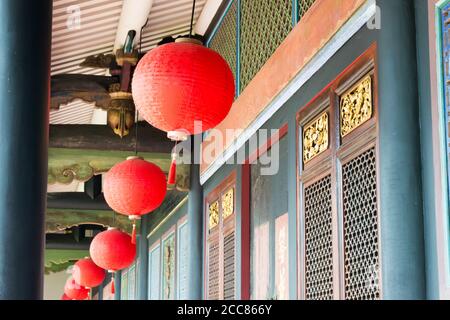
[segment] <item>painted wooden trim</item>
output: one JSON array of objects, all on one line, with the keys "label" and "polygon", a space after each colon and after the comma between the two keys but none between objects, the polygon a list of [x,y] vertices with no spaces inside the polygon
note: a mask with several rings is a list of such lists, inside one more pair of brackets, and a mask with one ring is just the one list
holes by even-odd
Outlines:
[{"label": "painted wooden trim", "polygon": [[[223,152],[218,154],[215,160],[211,163],[201,163],[201,170],[200,183],[204,184],[236,151],[240,149],[251,136],[284,105],[286,101],[306,83],[349,39],[375,15],[376,11],[376,0],[366,0],[365,2],[361,1],[355,1],[355,7],[351,17],[347,17],[341,25],[336,25],[337,32],[326,30],[334,34],[325,45],[317,49],[308,62],[304,62],[295,67],[298,71],[290,71],[295,75],[289,82],[278,86],[282,88],[273,98],[269,98],[264,104],[256,107],[263,110],[255,110],[255,115],[252,121],[248,125],[244,124],[245,130],[237,137],[225,147]],[[298,41],[296,37],[298,33],[302,33],[307,26],[311,16],[315,15],[322,14],[324,10],[330,10],[328,1],[326,5],[315,5],[316,10],[310,12],[302,19],[264,67],[255,77],[253,81],[255,83],[255,78],[260,77],[258,81],[266,86],[268,82],[264,81],[266,75],[263,69],[275,68],[274,66],[281,60],[291,60],[286,58],[291,57],[296,53],[292,52],[293,48],[309,47],[300,43],[292,43],[292,41]],[[251,101],[261,95],[259,91],[267,91],[267,87],[260,88],[255,85],[250,84],[237,100],[233,106],[232,113],[239,113],[242,108],[248,109],[249,106],[246,100]],[[233,114],[230,115],[215,129],[223,130],[235,127],[235,125],[231,125],[229,119],[233,118]],[[207,142],[203,142],[204,147]]]},{"label": "painted wooden trim", "polygon": [[[229,1],[226,8],[225,9],[222,13],[218,22],[214,27],[211,33],[205,43],[205,47],[209,47],[210,43],[216,34],[228,12],[231,7],[233,3],[233,1],[238,1],[236,0],[223,0],[225,1]],[[211,22],[213,19],[213,17],[211,17]],[[219,7],[216,9],[219,9],[220,5]],[[212,0],[207,0],[210,1]],[[215,1],[217,0],[213,0]]]},{"label": "painted wooden trim", "polygon": [[256,150],[247,158],[245,162],[251,164],[256,161],[259,157],[271,149],[272,146],[278,142],[284,137],[287,135],[288,131],[288,125],[286,122],[279,130],[278,134],[273,135],[267,139],[262,146],[261,146]]},{"label": "painted wooden trim", "polygon": [[181,200],[179,204],[170,212],[168,213],[164,219],[160,222],[158,224],[147,236],[147,239],[149,239],[154,233],[158,231],[160,227],[166,223],[183,205],[188,201],[188,196],[187,196],[182,200]]},{"label": "painted wooden trim", "polygon": [[439,296],[443,299],[450,299],[450,258],[449,254],[450,248],[450,236],[448,228],[449,222],[449,201],[447,175],[447,167],[445,117],[445,109],[443,87],[442,43],[441,23],[440,10],[450,2],[449,0],[429,0],[429,25],[430,30],[429,34],[430,42],[430,71],[432,106],[433,140],[433,159],[435,164],[434,175],[436,194],[435,202],[436,206],[435,214],[436,224],[435,228],[436,234],[437,258],[439,286]]},{"label": "painted wooden trim", "polygon": [[251,256],[250,249],[251,245],[250,232],[250,165],[251,164],[247,163],[242,166],[241,185],[241,255],[241,300],[250,300],[250,267]]}]

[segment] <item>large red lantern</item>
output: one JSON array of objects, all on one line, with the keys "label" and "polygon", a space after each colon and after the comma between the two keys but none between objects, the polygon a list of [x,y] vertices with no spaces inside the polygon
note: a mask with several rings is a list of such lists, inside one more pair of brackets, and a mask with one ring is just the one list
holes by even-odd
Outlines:
[{"label": "large red lantern", "polygon": [[72,276],[67,279],[64,289],[64,291],[65,295],[71,299],[76,300],[84,300],[88,298],[90,290],[76,283],[73,277]]},{"label": "large red lantern", "polygon": [[105,175],[103,186],[105,200],[112,209],[117,212],[128,216],[133,222],[133,235],[132,240],[135,244],[135,220],[159,207],[164,200],[167,190],[166,176],[158,166],[152,163],[146,161],[139,157],[130,157],[125,161],[121,162],[112,167]]},{"label": "large red lantern", "polygon": [[89,288],[97,287],[104,281],[105,277],[105,270],[96,265],[90,258],[85,258],[77,261],[73,268],[72,275],[76,283],[82,286]]},{"label": "large red lantern", "polygon": [[[177,42],[165,44],[157,47],[148,52],[139,62],[134,73],[132,83],[132,95],[137,109],[144,119],[156,128],[166,131],[172,140],[185,140],[188,134],[200,133],[216,126],[226,117],[232,105],[235,94],[235,88],[233,74],[226,61],[216,52],[203,46],[188,38],[179,38]],[[199,130],[194,127],[194,121],[200,121],[203,127]]]},{"label": "large red lantern", "polygon": [[[90,247],[90,255],[94,263],[100,267],[113,273],[119,270],[129,267],[135,259],[136,251],[136,245],[132,243],[131,238],[128,234],[115,228],[109,228],[109,229],[98,234],[92,241]],[[114,293],[114,274],[113,276],[111,288],[111,292]]]}]

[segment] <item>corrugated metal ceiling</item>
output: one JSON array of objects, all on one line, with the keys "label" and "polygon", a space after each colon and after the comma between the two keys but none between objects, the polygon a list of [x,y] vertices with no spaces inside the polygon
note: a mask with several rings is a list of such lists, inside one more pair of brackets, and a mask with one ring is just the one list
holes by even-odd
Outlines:
[{"label": "corrugated metal ceiling", "polygon": [[[107,54],[112,52],[122,7],[123,0],[53,0],[53,24],[51,70],[52,74],[75,73],[105,75],[105,70],[78,67],[80,63],[88,56],[102,53]],[[192,0],[154,0],[147,26],[143,29],[142,40],[142,48],[143,52],[151,50],[164,36],[186,34],[189,30],[190,19],[192,6]],[[93,108],[91,104],[80,101],[74,101],[56,111],[50,111],[50,123],[61,123],[82,124],[91,123]],[[202,10],[206,0],[197,0],[194,23],[196,21]],[[72,18],[78,9],[80,16],[79,24],[70,22],[77,22]]]}]

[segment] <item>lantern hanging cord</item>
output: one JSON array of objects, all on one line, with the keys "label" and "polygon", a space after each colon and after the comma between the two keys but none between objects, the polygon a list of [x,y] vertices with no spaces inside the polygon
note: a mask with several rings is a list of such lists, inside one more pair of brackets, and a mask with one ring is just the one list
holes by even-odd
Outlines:
[{"label": "lantern hanging cord", "polygon": [[136,110],[136,114],[135,131],[135,156],[137,156],[138,152],[138,126],[139,116],[139,112],[140,111]]},{"label": "lantern hanging cord", "polygon": [[193,0],[193,3],[191,17],[190,27],[189,38],[193,37],[192,36],[193,28],[193,24],[195,12],[196,0]]}]

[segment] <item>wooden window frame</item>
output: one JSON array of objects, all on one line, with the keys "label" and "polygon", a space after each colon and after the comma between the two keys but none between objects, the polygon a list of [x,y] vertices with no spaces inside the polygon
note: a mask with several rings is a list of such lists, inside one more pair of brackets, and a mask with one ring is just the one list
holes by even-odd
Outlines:
[{"label": "wooden window frame", "polygon": [[[298,110],[296,117],[297,175],[297,188],[298,192],[297,213],[297,252],[298,299],[305,300],[305,262],[304,205],[302,197],[305,187],[331,174],[332,186],[333,233],[333,291],[335,299],[345,299],[345,286],[343,265],[344,259],[344,247],[342,231],[339,226],[343,224],[342,199],[342,192],[335,191],[340,187],[341,180],[336,176],[341,174],[342,166],[359,155],[374,147],[376,153],[377,195],[380,200],[379,144],[378,123],[379,102],[378,93],[377,43],[374,43],[360,56],[333,80],[309,102]],[[348,134],[341,138],[340,130],[339,97],[368,74],[372,78],[372,117]],[[303,126],[324,111],[328,111],[330,125],[329,130],[329,146],[326,151],[318,155],[308,163],[303,164],[303,151],[302,140]],[[378,199],[378,225],[380,225],[380,203]],[[383,295],[381,278],[380,281],[381,300]],[[379,253],[380,269],[382,264],[382,257]],[[378,241],[378,252],[380,252],[380,241]],[[339,128],[333,125],[339,122]],[[379,227],[378,231],[379,235],[381,231]]]},{"label": "wooden window frame", "polygon": [[[153,251],[158,250],[159,252],[159,258],[158,265],[160,269],[161,267],[161,240],[159,239],[153,243],[149,248],[148,253],[149,257],[148,270],[148,282],[147,299],[150,299],[151,295],[150,293],[151,289],[151,280],[150,282],[151,276],[151,272],[150,268],[151,268],[150,258]],[[158,299],[161,299],[161,270],[159,270],[158,279]]]},{"label": "wooden window frame", "polygon": [[[224,252],[223,250],[224,238],[232,232],[236,232],[236,181],[237,174],[235,169],[234,171],[220,183],[205,197],[204,206],[204,258],[204,277],[203,281],[204,285],[203,296],[206,301],[208,298],[208,287],[209,283],[208,268],[209,254],[208,245],[211,238],[219,237],[219,300],[223,300],[224,294]],[[221,201],[224,194],[232,188],[234,189],[233,202],[233,213],[223,221],[223,211]],[[209,222],[209,205],[216,201],[219,201],[219,223],[212,230],[213,235],[210,235]],[[236,275],[237,266],[236,259],[236,253],[234,258],[235,277]],[[236,233],[235,234],[235,242],[234,247],[236,252],[237,242]],[[237,294],[236,289],[236,276],[235,279],[235,299]]]}]

